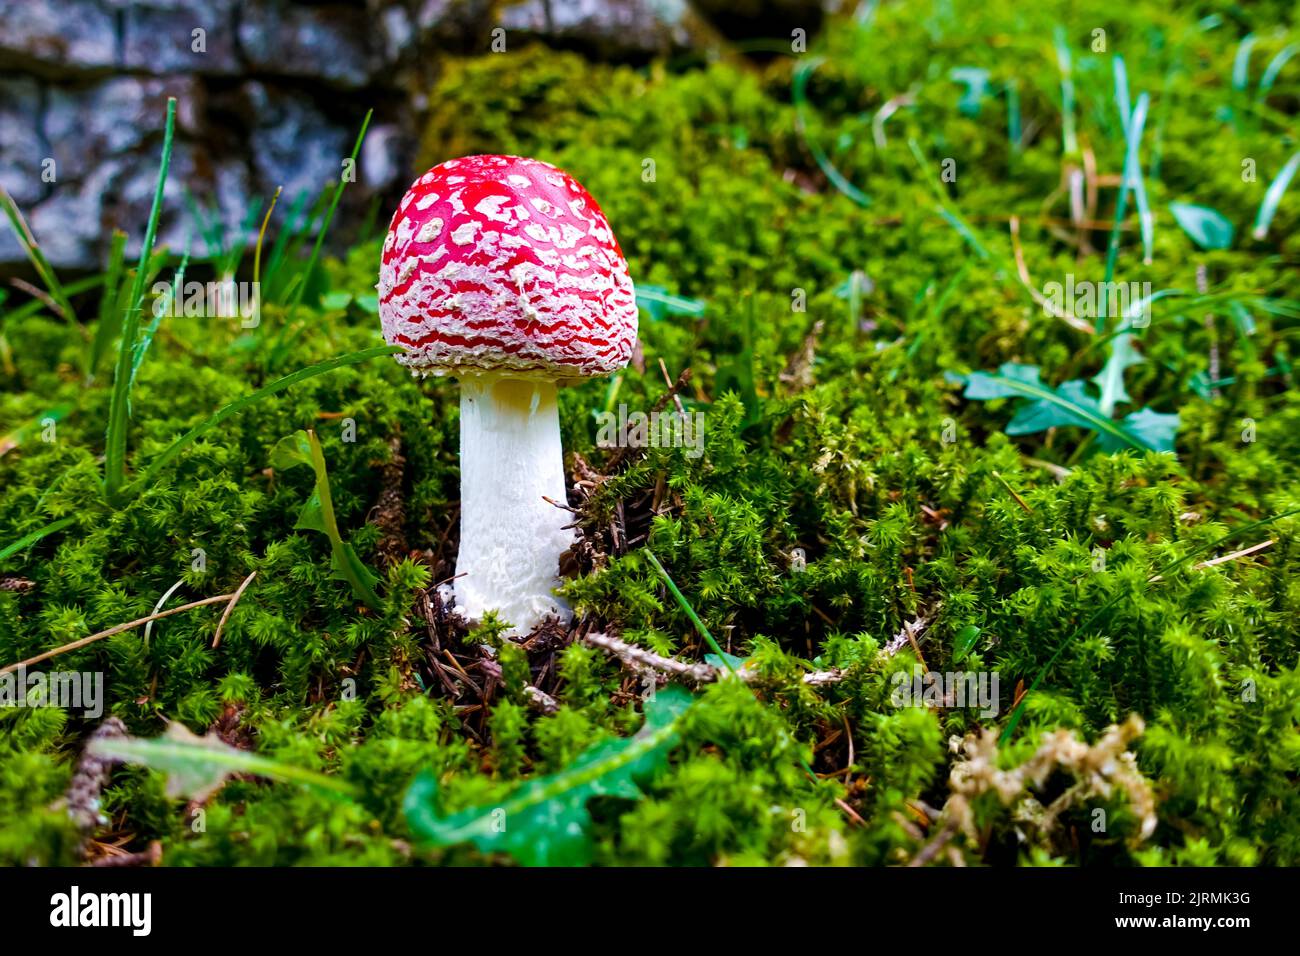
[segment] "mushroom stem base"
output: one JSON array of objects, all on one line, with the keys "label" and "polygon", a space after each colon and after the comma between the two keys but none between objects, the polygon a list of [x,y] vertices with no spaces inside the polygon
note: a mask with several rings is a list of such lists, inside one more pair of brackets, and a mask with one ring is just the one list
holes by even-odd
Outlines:
[{"label": "mushroom stem base", "polygon": [[566,496],[556,390],[554,383],[505,378],[467,377],[461,381],[460,420],[461,511],[460,544],[454,586],[456,612],[465,619],[477,620],[490,609],[512,625],[511,635],[525,634],[551,616],[567,622],[572,615],[566,604],[552,593],[559,582],[559,557],[574,541],[574,532],[563,527],[573,520],[570,513],[547,502],[545,497],[564,505]]}]

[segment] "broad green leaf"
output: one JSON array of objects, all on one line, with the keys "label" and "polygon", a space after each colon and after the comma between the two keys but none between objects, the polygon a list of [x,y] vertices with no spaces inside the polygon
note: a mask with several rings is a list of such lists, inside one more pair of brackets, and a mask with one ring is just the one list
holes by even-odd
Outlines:
[{"label": "broad green leaf", "polygon": [[1221,213],[1210,207],[1185,203],[1173,202],[1169,207],[1179,225],[1200,248],[1208,250],[1222,250],[1230,247],[1234,237],[1234,226]]},{"label": "broad green leaf", "polygon": [[704,314],[706,306],[705,302],[672,294],[662,287],[650,285],[637,285],[635,292],[636,303],[639,308],[647,313],[653,321],[659,321],[668,316],[686,316],[697,317]]},{"label": "broad green leaf", "polygon": [[310,467],[313,463],[310,440],[305,430],[300,430],[280,439],[272,448],[269,457],[270,466],[278,471],[286,470],[299,465],[306,465]]},{"label": "broad green leaf", "polygon": [[[1054,391],[1040,381],[1037,367],[1006,363],[995,373],[974,372],[966,377],[965,397],[977,400],[1016,397],[1028,399],[1029,403],[1019,408],[1006,430],[1008,434],[1026,434],[1061,425],[1077,425],[1095,431],[1101,439],[1103,448],[1129,447],[1138,450],[1171,450],[1172,440],[1166,419],[1177,420],[1177,416],[1162,416],[1159,428],[1150,416],[1131,417],[1119,424],[1102,412],[1097,401],[1087,395],[1085,383],[1078,380],[1066,382]],[[1130,421],[1142,427],[1135,432],[1129,430]]]},{"label": "broad green leaf", "polygon": [[280,762],[232,747],[220,740],[215,731],[199,738],[180,722],[171,722],[162,737],[149,739],[129,737],[121,738],[93,739],[88,746],[89,751],[98,757],[145,766],[167,775],[166,792],[169,797],[203,801],[222,787],[230,776],[237,773],[246,773],[286,782],[298,783],[331,792],[350,795],[356,791],[351,784],[313,771]]},{"label": "broad green leaf", "polygon": [[955,67],[949,71],[949,78],[964,85],[965,89],[958,103],[958,110],[964,115],[970,117],[978,117],[981,111],[982,102],[988,91],[989,83],[989,70],[977,67]]},{"label": "broad green leaf", "polygon": [[1131,403],[1131,398],[1124,383],[1124,373],[1131,367],[1141,364],[1146,360],[1134,348],[1132,333],[1122,332],[1111,341],[1110,354],[1101,371],[1091,380],[1099,389],[1098,409],[1106,416],[1110,417],[1119,403]]},{"label": "broad green leaf", "polygon": [[736,673],[745,666],[747,659],[725,652],[718,654],[704,654],[705,663],[719,670],[730,670]]},{"label": "broad green leaf", "polygon": [[968,656],[976,644],[981,633],[981,629],[974,624],[963,627],[954,638],[952,664],[958,664]]},{"label": "broad green leaf", "polygon": [[[1146,407],[1130,414],[1121,421],[1124,431],[1140,440],[1145,447],[1160,452],[1174,452],[1175,440],[1180,421],[1178,413],[1158,413]],[[1104,450],[1113,450],[1122,446],[1107,434],[1100,434],[1099,439]]]},{"label": "broad green leaf", "polygon": [[966,390],[964,394],[966,398],[980,401],[1004,398],[1021,397],[1025,395],[1024,386],[1044,388],[1040,380],[1040,369],[1036,366],[1005,362],[995,374],[972,372],[966,379]]},{"label": "broad green leaf", "polygon": [[1091,427],[1090,419],[1084,414],[1085,410],[1100,412],[1096,401],[1086,393],[1086,384],[1078,379],[1062,383],[1054,393],[1064,401],[1036,400],[1022,404],[1004,430],[1010,435],[1033,434],[1054,427],[1066,426]]},{"label": "broad green leaf", "polygon": [[679,720],[693,702],[692,695],[678,686],[668,686],[645,702],[645,724],[633,737],[607,739],[588,748],[565,770],[526,781],[501,799],[447,815],[440,813],[437,777],[426,771],[415,779],[404,798],[404,809],[408,825],[417,837],[438,847],[469,843],[485,853],[506,853],[525,866],[582,866],[592,862],[591,817],[586,805],[591,798],[604,796],[634,799],[642,795],[639,783],[666,765],[669,753],[678,741]]},{"label": "broad green leaf", "polygon": [[333,577],[349,584],[355,596],[375,610],[382,606],[375,589],[379,579],[341,536],[333,507],[326,464],[321,446],[313,431],[301,430],[279,440],[271,450],[270,461],[275,469],[284,470],[301,465],[311,466],[315,474],[315,485],[296,522],[295,529],[315,531],[326,535],[331,544]]}]

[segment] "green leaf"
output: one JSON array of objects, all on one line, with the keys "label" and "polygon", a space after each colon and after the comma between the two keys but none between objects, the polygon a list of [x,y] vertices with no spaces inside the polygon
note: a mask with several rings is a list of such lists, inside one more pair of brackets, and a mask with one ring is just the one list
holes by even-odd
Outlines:
[{"label": "green leaf", "polygon": [[404,798],[404,810],[409,827],[417,837],[438,847],[469,843],[485,853],[506,853],[525,866],[582,866],[592,862],[591,817],[586,805],[591,798],[603,796],[636,799],[642,795],[638,782],[666,766],[668,756],[678,739],[678,722],[694,700],[691,694],[678,686],[668,686],[646,701],[644,726],[633,737],[607,739],[588,748],[562,771],[526,781],[501,799],[447,815],[438,812],[439,792],[436,776],[426,771],[415,779]]},{"label": "green leaf", "polygon": [[300,430],[282,438],[273,446],[269,456],[269,464],[276,470],[287,470],[298,465],[312,466],[313,462],[310,442],[306,430]]},{"label": "green leaf", "polygon": [[719,670],[727,669],[734,671],[738,671],[744,667],[747,659],[725,652],[718,654],[704,654],[705,663]]},{"label": "green leaf", "polygon": [[[1132,413],[1123,419],[1122,424],[1125,431],[1137,438],[1147,447],[1158,452],[1173,452],[1180,419],[1178,413],[1158,413],[1146,407]],[[1104,450],[1113,450],[1118,447],[1109,436],[1102,434],[1099,439]]]},{"label": "green leaf", "polygon": [[1004,363],[999,369],[997,375],[976,371],[965,377],[966,389],[964,395],[967,399],[984,401],[1006,398],[1022,397],[1025,393],[1024,387],[1043,387],[1040,380],[1040,369],[1036,366],[1013,363]]},{"label": "green leaf", "polygon": [[1126,389],[1124,375],[1128,368],[1141,364],[1146,360],[1134,347],[1134,337],[1127,331],[1116,335],[1111,343],[1110,354],[1101,371],[1091,380],[1099,389],[1098,409],[1106,416],[1110,417],[1118,403],[1131,403],[1132,399]]},{"label": "green leaf", "polygon": [[4,211],[15,236],[66,322],[76,325],[77,317],[68,297],[53,268],[31,232],[17,205],[7,191],[0,185],[0,206]]},{"label": "green leaf", "polygon": [[172,722],[162,737],[150,739],[128,737],[122,738],[92,739],[88,746],[89,752],[102,758],[141,765],[164,773],[167,777],[166,794],[173,799],[184,798],[202,801],[220,789],[232,774],[246,773],[286,782],[297,783],[334,793],[352,795],[356,791],[351,783],[234,748],[220,740],[215,731],[200,738],[179,722]]},{"label": "green leaf", "polygon": [[954,638],[952,663],[957,664],[966,658],[973,649],[981,633],[981,629],[974,624],[965,626]]},{"label": "green leaf", "polygon": [[[1119,424],[1103,413],[1097,401],[1086,395],[1086,384],[1078,380],[1068,381],[1053,391],[1040,381],[1038,367],[1006,362],[996,373],[973,372],[966,377],[965,398],[977,400],[1016,397],[1028,399],[1029,403],[1021,407],[1005,430],[1009,434],[1027,434],[1062,425],[1076,425],[1097,432],[1104,448],[1130,447],[1139,450],[1172,450],[1172,438],[1166,435],[1167,423],[1158,428],[1148,415],[1135,419],[1142,429],[1134,433],[1128,427],[1134,416]],[[1176,421],[1177,415],[1161,417]]]},{"label": "green leaf", "polygon": [[675,295],[670,293],[663,287],[651,285],[637,285],[635,291],[636,304],[638,308],[646,312],[653,321],[659,321],[668,316],[680,316],[699,317],[705,313],[706,305],[704,301]]},{"label": "green leaf", "polygon": [[[1126,148],[1122,182],[1117,199],[1114,219],[1108,244],[1104,275],[1104,281],[1108,283],[1113,279],[1117,263],[1122,225],[1127,211],[1127,198],[1130,190],[1134,192],[1138,209],[1144,249],[1144,260],[1150,262],[1153,237],[1152,219],[1146,195],[1139,157],[1139,150],[1151,100],[1146,92],[1140,94],[1124,128]],[[1104,330],[1107,317],[1104,310],[1099,310],[1094,329],[1099,334]],[[1123,96],[1127,98],[1126,85]]]},{"label": "green leaf", "polygon": [[949,78],[964,85],[965,89],[958,103],[958,111],[969,117],[978,117],[981,111],[983,97],[987,96],[989,85],[989,70],[977,67],[954,67],[949,72]]},{"label": "green leaf", "polygon": [[1232,87],[1238,91],[1245,91],[1249,82],[1249,57],[1258,39],[1255,34],[1249,33],[1240,41],[1234,60],[1232,75]]},{"label": "green leaf", "polygon": [[1174,202],[1169,207],[1179,225],[1200,248],[1208,250],[1222,250],[1231,247],[1234,235],[1234,226],[1220,213],[1212,207]]},{"label": "green leaf", "polygon": [[693,607],[680,590],[654,553],[647,548],[644,552],[678,604],[691,621],[697,630],[704,638],[714,652],[723,662],[729,671],[735,673],[734,669],[728,659],[731,656],[726,654],[696,612]]},{"label": "green leaf", "polygon": [[125,233],[115,229],[110,240],[109,263],[100,300],[100,306],[92,346],[88,371],[91,376],[97,373],[104,356],[108,353],[109,346],[120,330],[122,315],[121,309],[122,299],[126,292],[122,279],[125,268],[125,248],[127,237]]},{"label": "green leaf", "polygon": [[1054,401],[1046,399],[1030,401],[1021,405],[1004,430],[1010,435],[1033,434],[1054,427],[1067,426],[1090,427],[1090,419],[1084,414],[1084,410],[1098,410],[1097,402],[1086,393],[1086,383],[1079,380],[1072,380],[1061,384],[1056,390],[1055,395],[1064,400]]},{"label": "green leaf", "polygon": [[331,544],[333,577],[349,584],[355,596],[377,611],[383,605],[374,589],[379,579],[359,557],[351,545],[344,541],[338,528],[332,501],[326,464],[321,446],[314,432],[301,430],[281,439],[273,448],[270,457],[272,466],[278,470],[285,470],[300,465],[310,466],[315,474],[315,485],[296,522],[295,529],[315,531],[326,535]]},{"label": "green leaf", "polygon": [[1266,99],[1283,67],[1300,49],[1300,45],[1292,43],[1282,49],[1269,63],[1262,77],[1256,94],[1258,102],[1262,102]]}]

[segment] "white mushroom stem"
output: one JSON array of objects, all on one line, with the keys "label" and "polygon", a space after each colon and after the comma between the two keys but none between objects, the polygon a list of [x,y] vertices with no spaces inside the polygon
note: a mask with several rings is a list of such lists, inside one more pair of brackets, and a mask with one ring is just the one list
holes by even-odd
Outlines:
[{"label": "white mushroom stem", "polygon": [[547,502],[545,498],[563,504],[567,501],[555,383],[484,376],[461,379],[460,420],[461,509],[459,549],[454,587],[456,611],[467,620],[478,620],[487,610],[496,610],[500,618],[511,623],[513,635],[526,634],[548,617],[570,620],[570,608],[552,592],[559,582],[559,557],[574,542],[574,531],[563,527],[572,521],[572,514]]}]

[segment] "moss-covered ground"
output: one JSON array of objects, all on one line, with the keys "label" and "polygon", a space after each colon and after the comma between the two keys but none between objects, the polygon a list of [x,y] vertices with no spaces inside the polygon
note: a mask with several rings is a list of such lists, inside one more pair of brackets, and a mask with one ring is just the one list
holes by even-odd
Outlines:
[{"label": "moss-covered ground", "polygon": [[[1300,540],[1300,410],[1290,357],[1300,317],[1300,183],[1269,191],[1295,151],[1300,62],[1280,55],[1298,38],[1284,5],[1091,3],[882,5],[867,22],[834,21],[809,49],[622,68],[536,47],[448,64],[422,141],[426,164],[477,151],[531,155],[568,169],[601,202],[643,294],[639,354],[625,374],[562,391],[562,429],[582,537],[565,586],[577,626],[511,644],[491,622],[467,634],[426,590],[454,574],[458,488],[455,383],[413,379],[384,355],[315,375],[238,409],[150,471],[167,447],[218,409],[302,368],[382,344],[373,298],[380,240],[372,235],[306,274],[310,247],[274,214],[264,253],[262,323],[168,315],[152,333],[130,390],[123,488],[106,494],[115,340],[130,275],[70,295],[79,321],[13,288],[0,307],[0,667],[135,619],[247,585],[215,640],[225,603],[194,608],[64,653],[32,668],[103,672],[106,707],[136,738],[158,737],[170,720],[212,740],[117,767],[101,797],[102,820],[83,830],[62,802],[97,719],[59,708],[0,708],[0,862],[66,864],[159,848],[164,865],[592,862],[599,864],[1300,864]],[[276,443],[308,428],[319,438],[340,534],[379,578],[372,603],[332,573],[330,539],[293,526],[313,489],[313,469],[273,466]],[[597,412],[667,407],[668,381],[689,370],[675,397],[704,420],[704,450],[598,448]],[[1098,318],[1078,299],[1055,315],[1037,300],[1068,281],[1150,283],[1149,309]],[[917,667],[999,680],[995,705],[898,695]],[[588,640],[593,633],[717,672],[681,691]],[[197,750],[268,758],[215,778]],[[220,789],[179,786],[181,764]]]}]

